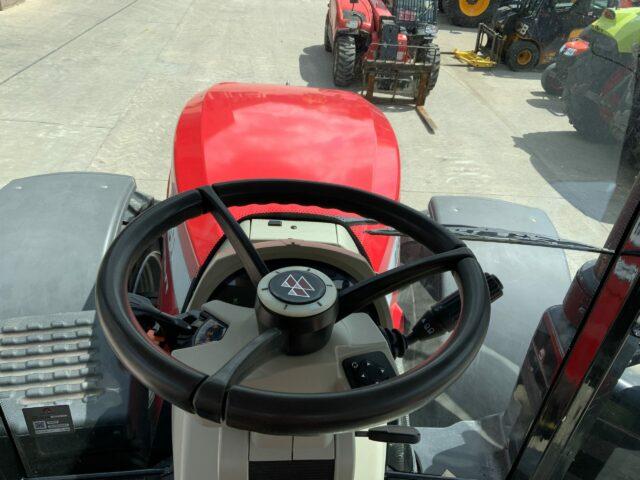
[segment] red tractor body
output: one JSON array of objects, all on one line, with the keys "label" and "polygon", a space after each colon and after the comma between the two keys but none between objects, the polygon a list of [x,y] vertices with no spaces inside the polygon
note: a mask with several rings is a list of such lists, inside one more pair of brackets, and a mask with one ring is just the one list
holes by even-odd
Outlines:
[{"label": "red tractor body", "polygon": [[[371,34],[374,24],[374,9],[372,5],[369,1],[365,1],[352,4],[350,0],[337,0],[329,2],[329,9],[327,19],[330,26],[330,32],[331,46],[339,35],[352,33],[354,29],[354,21],[357,22],[356,27],[359,33]],[[384,4],[380,7],[377,7],[376,10],[383,8],[389,16],[391,16]]]},{"label": "red tractor body", "polygon": [[[393,129],[381,112],[356,94],[334,90],[228,83],[217,85],[191,99],[179,119],[175,136],[174,161],[169,184],[169,196],[204,185],[233,180],[271,178],[309,180],[326,182],[359,188],[398,200],[400,180],[399,150]],[[203,215],[187,222],[170,233],[164,241],[169,254],[164,257],[166,276],[161,301],[163,311],[176,311],[181,309],[190,284],[224,235],[211,215]],[[362,224],[349,227],[375,271],[383,271],[396,266],[398,243],[394,238],[364,234],[366,230],[380,226]],[[232,209],[232,213],[238,219],[278,213],[329,216],[344,219],[354,218],[354,214],[296,205],[251,205]]]},{"label": "red tractor body", "polygon": [[[390,11],[384,0],[365,0],[354,3],[350,0],[330,0],[329,5],[328,20],[331,27],[331,40],[342,34],[351,34],[356,29],[361,33],[366,33],[371,34],[381,29],[381,19],[394,19],[394,15]],[[357,25],[350,22],[357,21]]]}]

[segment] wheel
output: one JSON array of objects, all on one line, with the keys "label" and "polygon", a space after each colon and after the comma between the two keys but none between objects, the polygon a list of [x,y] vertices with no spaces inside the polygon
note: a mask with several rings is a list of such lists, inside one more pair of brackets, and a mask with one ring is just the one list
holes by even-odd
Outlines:
[{"label": "wheel", "polygon": [[[96,311],[107,341],[124,366],[144,385],[176,407],[208,420],[241,430],[272,435],[314,435],[356,430],[403,416],[426,404],[460,376],[474,360],[484,341],[489,325],[491,301],[486,278],[476,258],[460,239],[421,213],[385,197],[349,187],[306,181],[258,180],[229,182],[202,187],[173,196],[151,208],[121,232],[104,255],[96,282]],[[204,213],[212,214],[236,252],[237,259],[256,289],[257,297],[254,309],[216,301],[211,315],[235,329],[243,322],[250,328],[239,342],[235,333],[224,335],[208,348],[219,361],[219,367],[210,368],[210,358],[174,356],[156,346],[141,327],[132,309],[130,297],[122,287],[149,239],[161,236],[169,229]],[[447,342],[428,360],[400,375],[389,375],[374,386],[321,393],[287,393],[240,385],[246,377],[273,358],[297,365],[301,357],[324,350],[336,363],[334,368],[340,368],[341,362],[330,342],[335,327],[369,339],[381,336],[379,326],[358,314],[373,301],[430,274],[448,272],[455,274],[462,299],[458,319]],[[363,218],[370,218],[409,236],[434,254],[363,280],[338,293],[330,278],[318,270],[303,266],[293,266],[271,271],[228,208],[249,204],[287,204],[298,198],[306,205],[351,212]],[[183,324],[193,333],[193,325],[181,318],[160,312],[168,323]],[[197,352],[183,348],[181,355]]]},{"label": "wheel", "polygon": [[[585,76],[588,72],[586,62],[583,61],[575,64],[569,69],[562,96],[568,120],[579,134],[589,140],[599,142],[609,142],[613,140],[606,122],[601,116],[598,105],[584,95],[584,93],[595,88],[599,90],[596,80],[589,76]],[[585,79],[590,79],[588,84],[585,85]]]},{"label": "wheel", "polygon": [[[140,260],[135,264],[130,277],[127,291],[141,295],[151,300],[155,304],[159,296],[162,271],[162,242],[156,241],[149,247],[143,253]],[[131,197],[123,218],[123,224],[127,225],[143,212],[154,205],[156,202],[153,198],[139,191],[135,191]]]},{"label": "wheel", "polygon": [[157,241],[154,246],[147,249],[143,254],[141,259],[134,267],[130,278],[128,291],[141,295],[151,300],[155,306],[159,296],[162,273],[162,262],[161,243]]},{"label": "wheel", "polygon": [[540,52],[536,44],[530,41],[522,40],[515,40],[509,47],[505,56],[505,60],[510,69],[517,71],[531,70],[537,65],[540,57]]},{"label": "wheel", "polygon": [[351,36],[340,36],[336,38],[334,45],[333,79],[336,86],[345,87],[350,85],[354,80],[356,68],[356,48],[355,39]]},{"label": "wheel", "polygon": [[554,62],[547,66],[543,72],[541,78],[541,83],[544,90],[549,94],[554,96],[558,96],[562,95],[563,87],[562,83],[557,75],[557,64]]},{"label": "wheel", "polygon": [[325,51],[330,52],[332,51],[331,41],[330,34],[330,26],[329,17],[327,13],[326,22],[325,20],[324,41],[324,45]]},{"label": "wheel", "polygon": [[449,15],[452,24],[463,27],[477,27],[479,23],[488,23],[492,18],[496,5],[496,0],[442,0],[443,11]]},{"label": "wheel", "polygon": [[437,82],[439,74],[440,64],[440,50],[438,45],[434,44],[429,44],[425,52],[426,60],[434,65],[427,85],[426,94],[428,95],[435,86]]}]

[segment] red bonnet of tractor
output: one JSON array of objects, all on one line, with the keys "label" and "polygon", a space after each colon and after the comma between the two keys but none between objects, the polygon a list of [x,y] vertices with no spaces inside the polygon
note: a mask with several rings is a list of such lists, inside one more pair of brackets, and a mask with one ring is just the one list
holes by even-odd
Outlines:
[{"label": "red bonnet of tractor", "polygon": [[[336,90],[266,85],[250,85],[227,83],[217,85],[191,99],[180,116],[175,134],[174,159],[168,192],[170,196],[207,184],[246,179],[293,179],[325,182],[357,188],[398,200],[400,181],[399,149],[393,129],[383,114],[357,94]],[[271,204],[234,207],[231,213],[239,220],[255,216],[267,216],[275,214],[330,216],[344,219],[357,239],[375,271],[384,271],[397,261],[397,242],[394,238],[364,234],[366,230],[380,227],[357,222],[353,213],[308,206]],[[176,230],[180,248],[168,248],[184,257],[180,263],[185,265],[182,282],[190,282],[216,245],[223,237],[223,232],[210,215],[204,215],[188,221]],[[160,302],[169,312],[177,307],[176,300],[165,296]],[[180,278],[167,278],[167,283],[180,282]]]}]

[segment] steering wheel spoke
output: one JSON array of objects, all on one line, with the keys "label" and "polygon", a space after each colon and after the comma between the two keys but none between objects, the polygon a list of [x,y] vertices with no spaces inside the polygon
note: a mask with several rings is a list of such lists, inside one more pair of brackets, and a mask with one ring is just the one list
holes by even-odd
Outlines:
[{"label": "steering wheel spoke", "polygon": [[265,331],[256,337],[239,351],[221,368],[202,382],[193,395],[193,407],[197,414],[212,421],[219,422],[224,418],[224,412],[227,394],[230,388],[240,383],[257,367],[278,355],[283,349],[287,336],[283,331],[277,328],[272,328]]},{"label": "steering wheel spoke", "polygon": [[467,247],[460,247],[443,253],[433,255],[418,261],[405,265],[400,266],[362,281],[341,291],[339,295],[339,304],[338,321],[355,312],[365,307],[377,298],[397,290],[401,287],[416,281],[426,276],[454,270],[458,262],[466,258],[473,257],[473,253]]},{"label": "steering wheel spoke", "polygon": [[257,287],[260,279],[270,272],[269,270],[250,240],[244,231],[224,203],[220,198],[212,186],[209,185],[198,188],[205,205],[220,226],[239,258],[253,284]]},{"label": "steering wheel spoke", "polygon": [[[490,300],[486,279],[478,262],[462,241],[422,213],[382,196],[345,186],[303,181],[279,180],[253,180],[224,183],[180,193],[144,211],[121,232],[105,254],[96,283],[96,305],[101,325],[114,352],[132,374],[146,386],[177,407],[231,427],[267,434],[310,435],[353,430],[399,417],[426,404],[460,376],[471,363],[481,347],[489,326]],[[132,267],[150,243],[168,230],[205,212],[213,214],[255,285],[263,283],[263,288],[257,288],[259,304],[255,306],[256,319],[263,332],[248,343],[224,364],[222,358],[211,371],[221,368],[212,375],[196,369],[198,362],[182,361],[176,351],[173,357],[151,342],[137,321],[129,303],[126,287]],[[280,354],[303,355],[313,353],[328,344],[337,315],[343,317],[366,306],[375,299],[430,274],[448,271],[455,273],[463,300],[458,320],[445,345],[426,360],[407,371],[380,384],[350,390],[308,394],[277,392],[249,387],[241,383],[257,366]],[[393,269],[342,291],[339,298],[330,281],[322,282],[322,274],[306,267],[292,266],[290,271],[269,272],[253,245],[227,207],[273,203],[337,209],[375,220],[413,238],[436,254],[429,258]]]}]

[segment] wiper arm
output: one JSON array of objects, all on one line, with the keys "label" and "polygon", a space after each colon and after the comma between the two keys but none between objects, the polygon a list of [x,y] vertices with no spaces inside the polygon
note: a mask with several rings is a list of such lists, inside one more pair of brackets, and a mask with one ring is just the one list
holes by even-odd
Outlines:
[{"label": "wiper arm", "polygon": [[376,225],[380,223],[372,219],[360,217],[335,217],[339,220],[344,224],[351,227],[351,226],[370,225]]},{"label": "wiper arm", "polygon": [[[481,227],[466,225],[458,225],[444,224],[445,228],[462,240],[498,243],[503,243],[523,245],[538,246],[587,252],[613,254],[613,250],[605,249],[582,243],[569,240],[557,239],[541,235],[531,233],[495,228]],[[403,234],[393,229],[385,228],[381,229],[367,230],[366,233],[373,235],[403,236]]]}]

